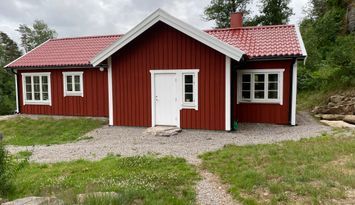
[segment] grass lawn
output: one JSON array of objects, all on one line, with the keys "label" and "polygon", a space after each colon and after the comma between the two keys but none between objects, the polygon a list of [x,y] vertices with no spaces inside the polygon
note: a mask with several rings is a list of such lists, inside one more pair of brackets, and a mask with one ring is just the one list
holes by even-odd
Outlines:
[{"label": "grass lawn", "polygon": [[113,204],[195,204],[195,195],[194,186],[199,177],[194,167],[188,165],[184,159],[169,157],[157,158],[152,156],[136,157],[121,157],[109,156],[100,161],[86,161],[82,160],[76,161],[51,164],[27,164],[18,174],[14,182],[15,188],[14,192],[8,197],[12,199],[31,195],[42,196],[49,196],[54,194],[57,197],[64,200],[68,204],[72,204],[76,203],[76,195],[80,193],[101,191],[102,192],[118,192],[120,197],[112,199],[102,199],[97,202],[88,204],[104,204],[109,200],[113,201]]},{"label": "grass lawn", "polygon": [[32,119],[24,117],[17,117],[9,120],[0,121],[0,130],[4,135],[4,143],[7,144],[27,146],[32,145],[55,144],[59,144],[77,140],[86,133],[101,126],[106,123],[102,120],[97,120],[84,118],[70,119],[61,119],[59,120],[51,118]]},{"label": "grass lawn", "polygon": [[346,200],[346,196],[349,191],[355,192],[355,131],[345,130],[337,130],[332,136],[326,135],[311,139],[307,139],[299,141],[289,141],[276,144],[241,146],[228,146],[215,152],[206,153],[201,156],[203,160],[203,167],[218,175],[223,182],[230,185],[230,191],[233,197],[245,204],[275,204],[280,203],[287,204],[291,203],[304,204],[314,204],[335,203],[331,200]]}]

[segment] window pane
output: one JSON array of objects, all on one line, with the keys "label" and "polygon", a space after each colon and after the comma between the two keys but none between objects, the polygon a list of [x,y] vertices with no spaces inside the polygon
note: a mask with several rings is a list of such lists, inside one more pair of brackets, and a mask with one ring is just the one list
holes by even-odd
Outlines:
[{"label": "window pane", "polygon": [[278,97],[278,92],[276,91],[268,91],[268,98],[271,99],[277,99]]},{"label": "window pane", "polygon": [[243,83],[242,86],[242,90],[250,90],[250,83]]},{"label": "window pane", "polygon": [[34,92],[40,92],[40,85],[38,84],[34,84]]},{"label": "window pane", "polygon": [[189,85],[185,85],[185,92],[193,92],[193,85],[191,84],[187,84]]},{"label": "window pane", "polygon": [[254,98],[257,99],[264,99],[264,91],[255,91]]},{"label": "window pane", "polygon": [[254,81],[255,79],[255,82],[264,82],[265,78],[265,75],[263,74],[255,74],[254,79],[255,77]]},{"label": "window pane", "polygon": [[242,98],[245,99],[250,99],[250,91],[243,91],[242,94]]},{"label": "window pane", "polygon": [[276,83],[269,83],[268,85],[268,89],[271,90],[278,90],[278,84]]},{"label": "window pane", "polygon": [[251,80],[251,75],[249,74],[243,74],[242,77],[242,82],[250,82]]},{"label": "window pane", "polygon": [[30,85],[31,83],[31,77],[29,76],[27,76],[25,77],[26,85]]},{"label": "window pane", "polygon": [[74,77],[74,83],[76,84],[80,84],[80,77],[81,76],[77,75],[75,76]]},{"label": "window pane", "polygon": [[254,89],[257,90],[264,90],[264,83],[255,83],[255,85]]},{"label": "window pane", "polygon": [[32,100],[32,94],[30,93],[26,93],[26,100]]},{"label": "window pane", "polygon": [[34,85],[35,84],[39,84],[40,80],[39,76],[33,76]]},{"label": "window pane", "polygon": [[47,84],[48,82],[48,77],[46,76],[42,76],[42,84]]},{"label": "window pane", "polygon": [[27,85],[26,86],[26,92],[32,92],[32,88],[31,84]]},{"label": "window pane", "polygon": [[42,91],[44,92],[48,92],[48,85],[46,84],[42,84]]},{"label": "window pane", "polygon": [[75,83],[75,91],[80,91],[80,84]]},{"label": "window pane", "polygon": [[34,96],[35,100],[40,100],[40,93],[34,93]]},{"label": "window pane", "polygon": [[185,83],[193,83],[193,75],[184,75],[185,79]]},{"label": "window pane", "polygon": [[192,93],[190,94],[191,93],[186,93],[185,96],[185,102],[193,102],[193,94]]},{"label": "window pane", "polygon": [[269,82],[272,81],[278,81],[278,74],[269,74],[268,77]]},{"label": "window pane", "polygon": [[73,91],[73,88],[71,83],[67,83],[67,91]]},{"label": "window pane", "polygon": [[47,91],[46,93],[45,91],[42,95],[43,100],[45,100],[45,101],[49,99]]}]

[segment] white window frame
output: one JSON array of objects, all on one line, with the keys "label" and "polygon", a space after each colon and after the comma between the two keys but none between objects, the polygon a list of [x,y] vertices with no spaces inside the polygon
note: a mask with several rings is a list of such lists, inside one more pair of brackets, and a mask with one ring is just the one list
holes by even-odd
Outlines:
[{"label": "white window frame", "polygon": [[[283,80],[284,70],[286,69],[245,69],[241,70],[238,70],[237,73],[238,86],[237,91],[237,103],[259,103],[278,104],[283,105]],[[269,99],[267,98],[268,94],[268,75],[270,74],[278,74],[278,98],[276,99]],[[254,75],[256,74],[263,74],[265,75],[264,84],[264,99],[256,99],[254,89],[255,91],[255,82]],[[250,74],[251,78],[250,99],[243,99],[242,96],[242,75],[245,74]]]},{"label": "white window frame", "polygon": [[[189,109],[189,108],[193,109],[197,109],[198,105],[198,72],[195,71],[191,72],[186,72],[182,71],[182,108]],[[193,79],[193,84],[192,82],[193,88],[193,93],[192,91],[193,98],[193,102],[186,102],[185,99],[185,76],[188,75],[192,75]]]},{"label": "white window frame", "polygon": [[[26,105],[47,105],[51,106],[51,73],[49,72],[42,72],[40,73],[22,73],[22,82],[23,104]],[[40,82],[40,100],[35,100],[34,95],[34,82],[33,80],[34,76],[39,76]],[[48,79],[48,100],[43,100],[42,84],[42,76],[46,76]],[[27,100],[26,82],[25,79],[27,77],[31,77],[31,80],[32,100]]]},{"label": "white window frame", "polygon": [[[81,71],[79,72],[63,72],[63,83],[64,97],[69,96],[79,96],[83,97],[84,95],[83,77],[83,72]],[[73,76],[80,76],[80,91],[75,91],[75,77]],[[68,76],[72,76],[72,87],[73,91],[68,91],[67,88],[67,78]]]}]

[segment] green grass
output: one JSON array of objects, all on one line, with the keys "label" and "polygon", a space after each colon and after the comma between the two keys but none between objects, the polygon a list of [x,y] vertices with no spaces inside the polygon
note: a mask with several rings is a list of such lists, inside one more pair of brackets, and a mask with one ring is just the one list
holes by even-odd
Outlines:
[{"label": "green grass", "polygon": [[199,177],[194,167],[188,165],[184,159],[169,157],[157,158],[152,156],[136,157],[121,157],[109,156],[100,161],[87,161],[81,160],[77,161],[52,164],[29,164],[19,172],[14,182],[16,189],[9,197],[11,199],[32,195],[41,196],[47,196],[54,195],[62,199],[68,204],[72,204],[76,203],[76,195],[80,193],[101,192],[118,192],[120,197],[112,199],[98,199],[101,203],[89,201],[88,204],[105,204],[108,200],[115,204],[193,204],[195,200],[194,186]]},{"label": "green grass", "polygon": [[32,119],[23,117],[15,117],[17,118],[1,121],[0,122],[0,130],[4,135],[4,143],[7,144],[27,146],[33,145],[54,144],[58,144],[65,143],[77,140],[84,134],[105,124],[105,122],[101,120],[97,120],[84,118],[68,119],[60,119],[60,120],[49,118]]},{"label": "green grass", "polygon": [[270,204],[285,203],[312,204],[322,204],[331,200],[345,198],[345,189],[355,189],[355,131],[345,130],[338,130],[332,136],[326,135],[311,139],[307,139],[299,141],[289,141],[276,144],[241,146],[237,146],[231,145],[215,152],[206,153],[201,156],[203,160],[202,166],[219,176],[223,182],[230,185],[230,191],[233,197],[245,204]]}]

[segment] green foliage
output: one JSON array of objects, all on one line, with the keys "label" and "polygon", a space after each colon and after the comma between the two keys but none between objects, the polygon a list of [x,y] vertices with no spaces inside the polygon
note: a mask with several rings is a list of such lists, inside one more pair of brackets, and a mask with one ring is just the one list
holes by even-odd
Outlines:
[{"label": "green foliage", "polygon": [[261,6],[260,13],[262,13],[254,18],[254,22],[257,24],[266,25],[279,25],[288,23],[289,19],[290,16],[294,14],[292,10],[289,6],[290,0],[261,0]]},{"label": "green foliage", "polygon": [[311,0],[312,6],[308,11],[308,17],[303,20],[301,24],[301,31],[308,55],[305,67],[301,67],[299,71],[299,86],[300,90],[328,90],[340,88],[347,88],[355,86],[355,34],[347,34],[345,30],[346,26],[345,17],[347,5],[347,0],[330,0],[326,1],[318,0]]},{"label": "green foliage", "polygon": [[30,145],[51,144],[59,144],[77,140],[85,134],[90,131],[100,127],[106,123],[101,120],[88,119],[84,118],[72,119],[63,119],[57,120],[50,118],[42,118],[35,120],[29,118],[21,117],[16,117],[16,118],[4,121],[0,121],[0,132],[3,132],[5,136],[4,139],[4,143],[8,144],[28,146]]},{"label": "green foliage", "polygon": [[42,20],[35,20],[35,21],[32,26],[32,28],[28,26],[25,24],[21,24],[17,30],[20,33],[21,37],[21,45],[24,49],[26,53],[27,52],[49,39],[53,39],[57,36],[57,32],[53,29],[49,28],[47,24]]},{"label": "green foliage", "polygon": [[0,31],[0,115],[9,114],[15,112],[15,87],[13,74],[8,71],[3,69],[6,64],[19,57],[21,53],[18,48],[16,43],[7,36],[8,35]]},{"label": "green foliage", "polygon": [[240,146],[231,145],[217,151],[204,154],[200,157],[203,159],[203,167],[220,176],[221,180],[230,185],[230,191],[233,197],[245,204],[292,204],[295,200],[300,204],[317,204],[320,202],[326,204],[333,203],[332,199],[338,200],[343,198],[346,190],[355,188],[355,173],[353,169],[355,159],[353,154],[355,149],[355,130],[335,130],[331,135],[325,135],[311,139],[306,139],[299,141],[288,141],[276,144]]},{"label": "green foliage", "polygon": [[199,177],[195,169],[183,159],[170,157],[161,157],[157,158],[152,156],[122,157],[109,156],[100,161],[85,161],[83,160],[51,164],[31,164],[20,171],[16,178],[15,185],[16,189],[11,194],[10,198],[17,198],[30,195],[43,196],[54,195],[62,199],[68,204],[77,204],[76,195],[81,193],[100,192],[117,192],[120,196],[117,198],[92,199],[85,204],[119,204],[194,204],[195,200],[195,195],[194,186]]},{"label": "green foliage", "polygon": [[26,165],[28,161],[28,157],[22,157],[19,159],[17,159],[9,154],[6,150],[4,145],[1,141],[0,144],[0,197],[7,197],[11,192],[15,191],[14,180],[18,172]]},{"label": "green foliage", "polygon": [[230,27],[230,14],[238,11],[239,12],[243,12],[244,14],[248,14],[249,12],[246,8],[250,0],[211,0],[210,5],[209,5],[205,8],[204,15],[206,20],[215,20],[217,28],[226,28]]}]

